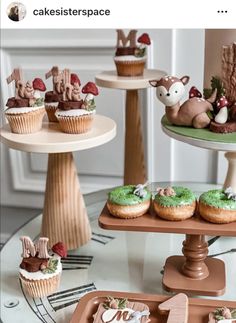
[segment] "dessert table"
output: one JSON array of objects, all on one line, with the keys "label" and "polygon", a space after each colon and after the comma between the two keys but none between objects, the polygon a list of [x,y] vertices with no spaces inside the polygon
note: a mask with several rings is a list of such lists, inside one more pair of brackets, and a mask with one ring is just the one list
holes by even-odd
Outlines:
[{"label": "dessert table", "polygon": [[95,79],[98,86],[108,88],[126,90],[126,108],[125,131],[125,151],[124,174],[124,185],[133,184],[145,183],[147,179],[146,167],[145,163],[143,139],[141,117],[139,105],[139,95],[138,90],[150,88],[151,86],[148,81],[155,79],[159,79],[167,73],[161,70],[149,69],[145,69],[143,76],[133,77],[125,77],[117,76],[117,71],[105,71],[97,75]]},{"label": "dessert table", "polygon": [[[85,245],[76,250],[70,251],[67,259],[63,261],[63,268],[62,279],[59,291],[48,297],[34,299],[24,294],[18,278],[18,270],[21,259],[21,243],[19,239],[21,235],[30,235],[33,239],[39,235],[42,215],[38,216],[23,226],[10,238],[1,251],[1,265],[2,269],[1,282],[1,318],[3,323],[13,322],[18,323],[26,322],[37,323],[41,322],[48,323],[69,323],[77,304],[82,296],[92,291],[101,290],[111,290],[121,292],[128,292],[152,294],[162,294],[171,295],[162,289],[163,269],[166,257],[175,254],[180,255],[183,234],[139,232],[106,231],[98,227],[98,217],[105,203],[108,191],[101,191],[84,196],[92,231],[92,239]],[[233,250],[236,246],[236,241],[235,237],[221,237],[217,240],[207,237],[209,244],[209,258],[223,260],[226,264],[226,293],[219,297],[214,297],[215,302],[219,300],[235,301],[236,289],[236,279],[235,272],[236,254]],[[195,183],[184,183],[180,182],[175,185],[187,186],[194,190],[197,195],[212,188],[220,187],[207,184]],[[169,183],[159,183],[160,186],[167,186]],[[213,297],[203,297],[208,300]]]},{"label": "dessert table", "polygon": [[64,133],[60,131],[58,123],[44,122],[41,131],[31,134],[16,134],[11,132],[8,124],[4,125],[0,133],[1,141],[10,148],[27,152],[44,153],[48,153],[48,164],[46,185],[43,214],[41,235],[48,237],[50,246],[59,241],[63,241],[69,250],[77,248],[89,241],[91,237],[91,230],[87,216],[87,212],[82,195],[72,152],[88,149],[107,143],[115,137],[116,133],[116,124],[112,119],[99,115],[95,115],[92,130],[86,133],[77,135]]}]

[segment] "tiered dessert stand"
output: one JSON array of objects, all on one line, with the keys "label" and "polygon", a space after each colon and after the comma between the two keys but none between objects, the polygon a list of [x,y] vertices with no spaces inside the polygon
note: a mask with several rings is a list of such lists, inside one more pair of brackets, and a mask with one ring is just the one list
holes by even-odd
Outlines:
[{"label": "tiered dessert stand", "polygon": [[48,153],[48,163],[47,176],[41,234],[49,238],[50,246],[59,241],[63,241],[69,250],[77,248],[89,241],[91,237],[91,231],[83,196],[81,192],[72,152],[88,149],[107,143],[115,137],[116,133],[116,125],[114,121],[104,116],[96,115],[92,130],[84,134],[74,135],[63,133],[58,129],[59,125],[56,123],[44,123],[42,128],[39,132],[31,134],[15,134],[11,132],[8,123],[1,130],[1,141],[9,147],[13,149],[29,152],[40,153]]},{"label": "tiered dessert stand", "polygon": [[124,184],[137,184],[146,182],[147,177],[146,172],[146,168],[144,154],[144,150],[141,119],[139,104],[139,97],[138,90],[150,87],[149,81],[155,79],[159,79],[167,73],[163,71],[151,69],[145,69],[143,76],[135,77],[125,77],[117,76],[116,71],[106,71],[97,75],[95,79],[98,86],[103,87],[117,89],[126,90],[126,112],[125,131],[126,129],[125,138],[125,152],[124,175]]},{"label": "tiered dessert stand", "polygon": [[[195,216],[185,221],[177,222],[166,221],[156,216],[152,210],[147,214],[139,218],[131,219],[125,221],[111,216],[106,206],[105,206],[99,219],[99,223],[102,228],[112,230],[151,232],[176,233],[181,233],[186,235],[182,251],[184,256],[172,256],[167,259],[164,267],[163,286],[167,291],[178,292],[184,292],[190,294],[216,296],[224,294],[226,284],[225,269],[225,265],[223,261],[218,259],[208,258],[208,244],[205,238],[206,235],[227,236],[236,237],[236,222],[228,224],[214,224],[204,221],[196,212]],[[227,135],[224,139],[224,143],[221,141],[223,137],[215,134],[209,134],[208,130],[200,129],[203,131],[192,131],[198,129],[190,129],[191,137],[186,134],[186,128],[170,126],[163,117],[162,124],[162,128],[165,133],[171,137],[190,144],[196,146],[208,149],[227,151],[226,156],[229,162],[229,167],[224,186],[236,189],[236,140],[230,134],[228,144],[227,141]],[[212,140],[207,140],[206,131]],[[215,138],[222,138],[217,141]]]}]

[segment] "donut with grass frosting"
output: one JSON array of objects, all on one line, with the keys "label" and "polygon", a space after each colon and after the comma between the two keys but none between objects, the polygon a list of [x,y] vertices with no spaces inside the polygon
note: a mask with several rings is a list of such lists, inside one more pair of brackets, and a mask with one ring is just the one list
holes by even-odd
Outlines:
[{"label": "donut with grass frosting", "polygon": [[231,189],[225,189],[227,190],[219,189],[215,189],[204,193],[200,196],[199,201],[199,212],[202,218],[210,222],[219,224],[228,223],[236,221],[236,194],[231,191]]},{"label": "donut with grass frosting", "polygon": [[140,184],[136,186],[134,185],[127,185],[118,187],[112,190],[108,195],[107,207],[111,215],[121,218],[125,219],[134,218],[141,216],[147,212],[150,206],[151,194],[143,185]]},{"label": "donut with grass frosting", "polygon": [[[173,188],[162,189],[155,195],[154,204],[154,209],[156,214],[160,217],[166,220],[173,221],[179,221],[187,219],[193,216],[196,208],[196,198],[194,194],[190,189],[184,187],[176,186],[171,187]],[[169,189],[170,193],[167,193]]]}]

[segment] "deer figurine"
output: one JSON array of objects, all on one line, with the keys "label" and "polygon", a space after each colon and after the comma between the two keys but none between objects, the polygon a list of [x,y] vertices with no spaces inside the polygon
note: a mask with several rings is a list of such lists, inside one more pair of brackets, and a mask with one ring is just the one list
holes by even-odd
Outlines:
[{"label": "deer figurine", "polygon": [[194,97],[187,100],[181,105],[180,101],[183,96],[185,92],[185,86],[189,81],[189,76],[184,76],[180,79],[176,77],[170,76],[165,76],[159,80],[155,80],[149,81],[150,85],[156,88],[156,95],[159,100],[166,106],[165,110],[167,119],[171,124],[181,126],[192,126],[195,128],[203,128],[207,127],[210,123],[210,119],[207,112],[213,110],[212,102],[213,104],[216,100],[217,90],[215,90],[208,99],[198,98],[200,97]]}]

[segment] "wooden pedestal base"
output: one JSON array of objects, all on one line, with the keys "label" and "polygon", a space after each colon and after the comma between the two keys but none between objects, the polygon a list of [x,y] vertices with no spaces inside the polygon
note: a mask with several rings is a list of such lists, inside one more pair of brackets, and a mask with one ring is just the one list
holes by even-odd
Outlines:
[{"label": "wooden pedestal base", "polygon": [[[225,153],[225,156],[228,161],[228,169],[224,185],[224,188],[231,187],[232,187],[233,191],[236,192],[236,152],[229,152]],[[236,137],[236,134],[235,135]]]},{"label": "wooden pedestal base", "polygon": [[43,215],[41,235],[48,237],[50,246],[59,241],[64,242],[69,250],[77,248],[87,243],[91,238],[91,231],[86,209],[80,187],[74,162],[72,152],[67,153],[61,153],[49,154],[48,161],[48,167]]},{"label": "wooden pedestal base", "polygon": [[163,281],[164,290],[176,292],[184,292],[190,294],[200,295],[219,296],[224,294],[226,285],[225,276],[225,266],[223,261],[211,258],[207,258],[208,248],[207,242],[205,242],[205,237],[201,235],[186,235],[186,239],[183,243],[183,252],[184,256],[174,256],[170,257],[166,260]]},{"label": "wooden pedestal base", "polygon": [[146,181],[146,172],[144,154],[144,149],[142,133],[141,117],[140,113],[138,95],[138,90],[127,90],[126,95],[126,123],[125,146],[125,155],[124,178],[124,185],[133,184],[144,184]]}]

